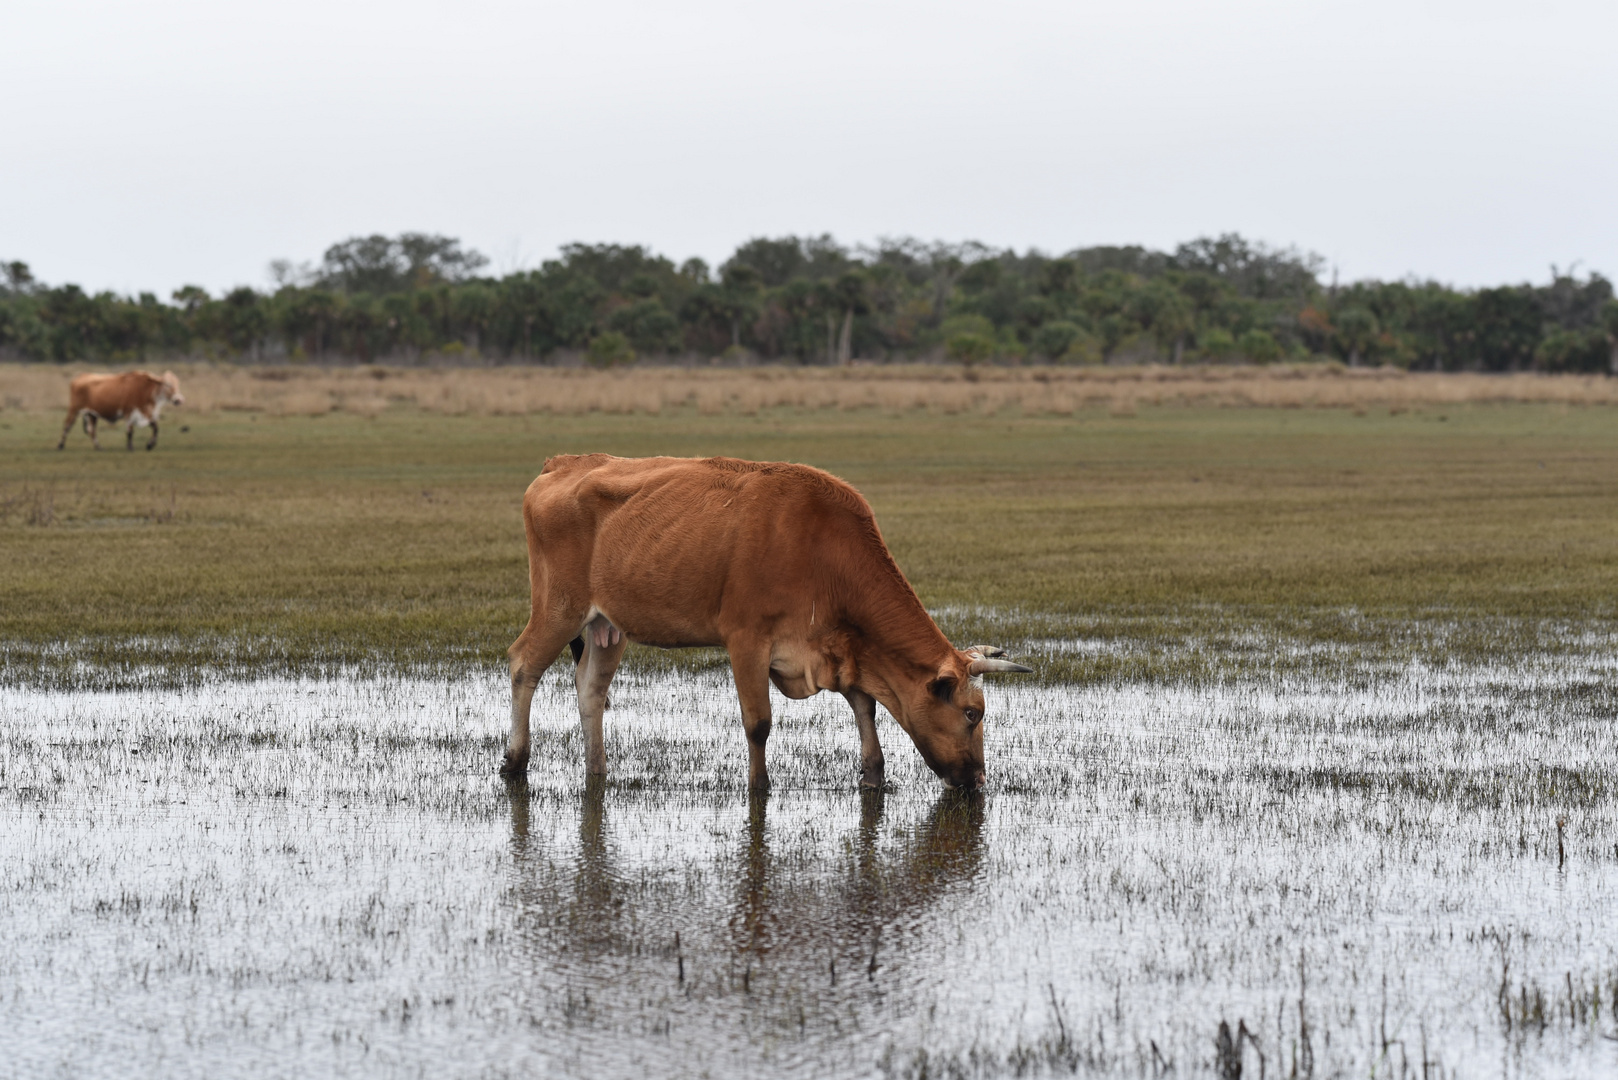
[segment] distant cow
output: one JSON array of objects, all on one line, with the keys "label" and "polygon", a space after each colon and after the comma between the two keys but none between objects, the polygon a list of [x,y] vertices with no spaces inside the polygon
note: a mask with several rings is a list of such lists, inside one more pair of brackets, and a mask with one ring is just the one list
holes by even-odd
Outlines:
[{"label": "distant cow", "polygon": [[875,703],[880,702],[912,739],[931,769],[949,785],[973,788],[984,782],[982,673],[1032,670],[999,658],[1001,650],[985,646],[957,650],[936,626],[888,552],[866,500],[848,484],[822,471],[800,465],[727,459],[625,459],[599,455],[552,457],[525,494],[524,511],[531,580],[531,617],[509,651],[513,694],[511,726],[502,773],[522,777],[530,759],[530,706],[538,681],[564,648],[572,644],[588,774],[606,772],[602,719],[609,684],[628,641],[661,647],[722,646],[728,649],[749,747],[751,788],[768,787],[764,748],[771,728],[770,683],[794,700],[832,689],[851,703],[861,738],[864,785],[881,786],[885,764],[875,729]]},{"label": "distant cow", "polygon": [[75,421],[81,419],[95,449],[100,450],[96,425],[100,419],[114,424],[127,419],[126,449],[132,450],[134,430],[139,426],[151,426],[151,436],[145,448],[151,451],[157,442],[159,414],[165,403],[184,404],[177,376],[170,370],[159,377],[145,371],[134,370],[118,374],[85,374],[74,378],[70,384],[70,405],[58,449],[62,449]]}]

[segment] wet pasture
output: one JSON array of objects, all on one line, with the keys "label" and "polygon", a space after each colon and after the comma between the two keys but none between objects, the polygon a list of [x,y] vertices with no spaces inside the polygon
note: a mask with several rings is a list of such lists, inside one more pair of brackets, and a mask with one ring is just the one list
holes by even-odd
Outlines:
[{"label": "wet pasture", "polygon": [[[728,679],[717,673],[623,672],[607,713],[609,781],[586,784],[569,679],[559,666],[542,684],[530,785],[510,789],[495,777],[507,704],[504,678],[265,680],[143,692],[0,691],[0,1072],[31,1076],[987,1076],[1010,1075],[1590,1076],[1618,1068],[1618,772],[1610,640],[1489,666],[1340,665],[1341,675],[1070,686],[995,682],[989,690],[988,791],[969,797],[943,792],[892,720],[879,720],[891,781],[886,792],[857,791],[857,733],[840,697],[778,703],[770,797],[746,794],[744,745]],[[1098,645],[1047,642],[1046,655]]]}]

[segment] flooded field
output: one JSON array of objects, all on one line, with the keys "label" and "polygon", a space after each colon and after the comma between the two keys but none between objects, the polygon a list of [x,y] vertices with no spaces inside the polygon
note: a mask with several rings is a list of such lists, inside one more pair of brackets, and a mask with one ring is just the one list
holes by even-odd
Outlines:
[{"label": "flooded field", "polygon": [[[1618,1070],[1618,800],[1613,643],[1605,638],[1491,667],[1341,665],[1342,676],[989,688],[988,791],[972,798],[944,793],[894,723],[882,719],[890,789],[857,791],[857,733],[841,699],[780,700],[770,749],[774,795],[749,799],[733,689],[716,673],[622,673],[607,717],[610,781],[585,784],[570,678],[558,667],[541,687],[530,787],[510,790],[495,777],[506,708],[504,677],[421,682],[374,678],[230,683],[136,694],[0,689],[0,1072],[20,1076],[983,1076],[1061,1074],[1279,1076],[1589,1076]],[[1046,654],[1100,647],[1077,641],[1045,645]]]}]

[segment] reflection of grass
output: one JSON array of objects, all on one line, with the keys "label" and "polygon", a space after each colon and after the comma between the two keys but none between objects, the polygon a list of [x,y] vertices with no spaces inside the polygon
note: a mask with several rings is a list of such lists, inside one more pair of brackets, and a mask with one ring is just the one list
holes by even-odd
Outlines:
[{"label": "reflection of grass", "polygon": [[[550,452],[733,454],[817,463],[864,490],[904,570],[958,640],[1104,639],[1114,647],[1053,657],[1042,674],[1062,678],[1203,678],[1231,669],[1319,668],[1365,657],[1482,658],[1549,646],[1610,619],[1618,576],[1618,433],[1605,410],[1529,405],[1468,405],[1440,413],[1150,407],[1120,418],[1099,407],[1069,417],[791,409],[708,416],[689,406],[652,415],[446,416],[393,407],[376,416],[269,417],[243,413],[173,414],[155,454],[90,453],[82,437],[54,452],[55,417],[7,413],[0,433],[0,529],[0,622],[9,680],[58,681],[85,661],[123,681],[168,673],[303,671],[355,663],[450,668],[497,663],[526,616],[519,495]],[[48,491],[51,514],[28,513]]]}]

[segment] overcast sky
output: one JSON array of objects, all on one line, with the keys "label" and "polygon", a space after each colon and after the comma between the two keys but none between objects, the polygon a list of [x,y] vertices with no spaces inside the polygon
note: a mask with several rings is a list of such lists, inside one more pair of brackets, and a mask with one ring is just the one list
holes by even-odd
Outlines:
[{"label": "overcast sky", "polygon": [[490,255],[496,272],[536,265],[569,240],[643,243],[678,260],[696,254],[716,262],[750,236],[831,232],[847,243],[901,235],[1060,251],[1091,244],[1162,246],[1223,231],[1320,252],[1345,278],[1427,276],[1464,286],[1547,279],[1551,263],[1618,274],[1618,3],[1606,2],[1154,0],[1100,3],[1007,0],[840,3],[594,0],[566,4],[401,0],[386,3],[7,0],[0,29],[0,258],[27,260],[42,280],[128,291],[266,284],[269,259],[317,260],[329,243],[354,234],[424,231],[453,235]]}]

